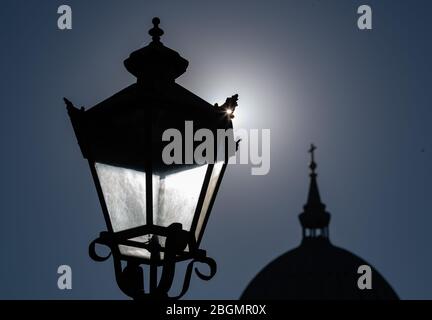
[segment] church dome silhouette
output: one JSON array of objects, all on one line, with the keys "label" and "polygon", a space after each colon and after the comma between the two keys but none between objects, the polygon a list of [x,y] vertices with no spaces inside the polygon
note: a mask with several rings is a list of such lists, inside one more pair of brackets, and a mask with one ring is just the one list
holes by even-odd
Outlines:
[{"label": "church dome silhouette", "polygon": [[[289,300],[390,300],[399,299],[397,294],[379,272],[363,259],[344,249],[331,245],[328,229],[330,221],[330,214],[325,210],[325,206],[321,201],[317,183],[316,164],[314,158],[315,145],[311,145],[310,184],[308,198],[303,211],[299,216],[303,231],[303,239],[300,246],[287,252],[274,260],[255,276],[242,294],[241,299],[248,300],[260,299]],[[370,266],[372,289],[359,289],[358,282],[363,273],[358,274],[358,268],[363,265]]]}]

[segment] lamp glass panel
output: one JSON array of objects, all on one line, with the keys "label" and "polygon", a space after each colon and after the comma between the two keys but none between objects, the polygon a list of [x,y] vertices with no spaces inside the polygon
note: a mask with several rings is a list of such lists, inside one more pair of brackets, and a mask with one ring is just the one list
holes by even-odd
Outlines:
[{"label": "lamp glass panel", "polygon": [[203,165],[199,166],[194,166],[188,169],[179,171],[163,171],[155,172],[153,176],[153,188],[154,210],[153,214],[155,224],[161,226],[168,226],[174,223],[181,223],[183,230],[189,231],[191,226],[201,191],[203,186],[204,180],[208,165]]},{"label": "lamp glass panel", "polygon": [[203,226],[204,221],[206,216],[209,214],[209,210],[211,202],[215,194],[216,187],[218,182],[221,177],[221,174],[224,163],[223,160],[219,162],[215,163],[207,189],[203,204],[200,212],[197,226],[195,232],[195,238],[198,240],[199,235]]},{"label": "lamp glass panel", "polygon": [[[181,223],[183,230],[189,231],[192,223],[204,181],[208,165],[196,165],[184,170],[159,170],[152,175],[153,193],[153,224],[166,227],[174,223]],[[95,166],[114,233],[120,231],[144,225],[146,224],[146,173],[140,171],[118,167],[96,162]],[[119,245],[120,252],[125,255],[146,258],[150,258],[150,253],[145,249]],[[130,240],[141,242],[149,242],[149,236],[141,236]],[[158,237],[160,245],[164,246],[165,237]],[[208,195],[205,196],[204,205],[208,207]],[[213,174],[209,184],[215,184],[217,180],[213,183]]]},{"label": "lamp glass panel", "polygon": [[[145,172],[108,165],[100,163],[94,163],[104,197],[113,231],[116,232],[144,225],[146,224],[146,176]],[[119,248],[122,254],[130,256],[136,256],[145,258],[149,258],[150,255],[148,251],[144,249],[120,245]],[[149,240],[148,236],[141,236],[130,240],[145,242]]]}]

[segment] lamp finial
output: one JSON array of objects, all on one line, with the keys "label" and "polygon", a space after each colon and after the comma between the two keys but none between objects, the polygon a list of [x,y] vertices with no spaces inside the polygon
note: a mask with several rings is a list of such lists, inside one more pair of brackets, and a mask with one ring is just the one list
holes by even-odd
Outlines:
[{"label": "lamp finial", "polygon": [[158,17],[154,17],[152,20],[153,26],[153,28],[148,31],[149,35],[151,35],[154,42],[160,42],[160,38],[164,33],[164,31],[163,30],[159,28],[160,20]]}]

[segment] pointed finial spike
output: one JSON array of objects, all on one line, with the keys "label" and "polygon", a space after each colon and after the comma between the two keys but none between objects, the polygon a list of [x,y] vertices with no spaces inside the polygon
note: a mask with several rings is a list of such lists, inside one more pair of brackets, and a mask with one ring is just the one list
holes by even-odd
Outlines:
[{"label": "pointed finial spike", "polygon": [[314,153],[317,148],[313,143],[312,143],[309,150],[308,151],[311,155],[311,161],[309,167],[310,168],[312,172],[310,173],[315,174],[315,172],[317,165],[315,162],[315,157],[314,159],[315,154]]},{"label": "pointed finial spike", "polygon": [[[300,221],[303,228],[303,238],[314,238],[316,237],[328,239],[328,228],[330,220],[330,215],[326,210],[325,212],[326,206],[321,201],[317,180],[317,174],[315,173],[316,165],[314,157],[314,153],[317,148],[313,143],[308,151],[311,155],[311,161],[309,168],[311,169],[309,190],[306,203],[303,208],[304,210],[299,216]],[[311,233],[307,236],[306,229],[310,229]],[[321,228],[321,234],[315,231]]]},{"label": "pointed finial spike", "polygon": [[311,142],[310,149],[308,150],[309,154],[310,152],[313,160],[314,157],[314,151],[318,148],[312,143]]},{"label": "pointed finial spike", "polygon": [[158,17],[154,17],[152,20],[153,26],[153,28],[149,30],[149,35],[151,35],[154,42],[160,42],[160,38],[164,33],[164,31],[163,30],[159,28],[160,20]]}]

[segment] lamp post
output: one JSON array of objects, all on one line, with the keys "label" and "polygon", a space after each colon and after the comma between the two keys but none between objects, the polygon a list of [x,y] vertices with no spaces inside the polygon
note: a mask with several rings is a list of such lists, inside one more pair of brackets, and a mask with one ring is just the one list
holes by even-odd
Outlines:
[{"label": "lamp post", "polygon": [[[210,280],[216,272],[216,263],[199,246],[219,187],[227,165],[227,158],[233,154],[226,145],[232,145],[233,136],[225,136],[222,147],[214,144],[215,162],[184,161],[180,164],[168,164],[163,161],[163,151],[167,144],[162,137],[166,129],[174,129],[186,134],[185,121],[193,122],[193,134],[201,129],[207,129],[214,133],[221,129],[232,129],[232,113],[237,105],[237,95],[228,98],[223,106],[212,105],[177,84],[175,80],[187,70],[188,62],[175,51],[164,46],[160,40],[164,32],[159,28],[160,19],[153,18],[153,27],[149,32],[153,39],[147,46],[132,53],[124,62],[125,68],[137,78],[136,82],[88,110],[76,108],[69,100],[65,99],[69,115],[84,158],[88,161],[108,230],[100,233],[99,237],[90,244],[89,256],[96,261],[105,261],[112,255],[118,287],[127,295],[135,299],[174,299],[182,297],[188,290],[194,263],[199,262],[208,265],[210,273],[204,274],[195,268],[196,275],[203,280]],[[188,261],[182,291],[174,298],[168,294],[174,278],[175,264],[180,261]],[[101,256],[96,253],[97,244],[109,247],[111,253],[107,256]],[[144,273],[142,265],[149,265],[148,285],[144,286]],[[187,150],[185,140],[182,149],[182,158],[185,159]]]}]

